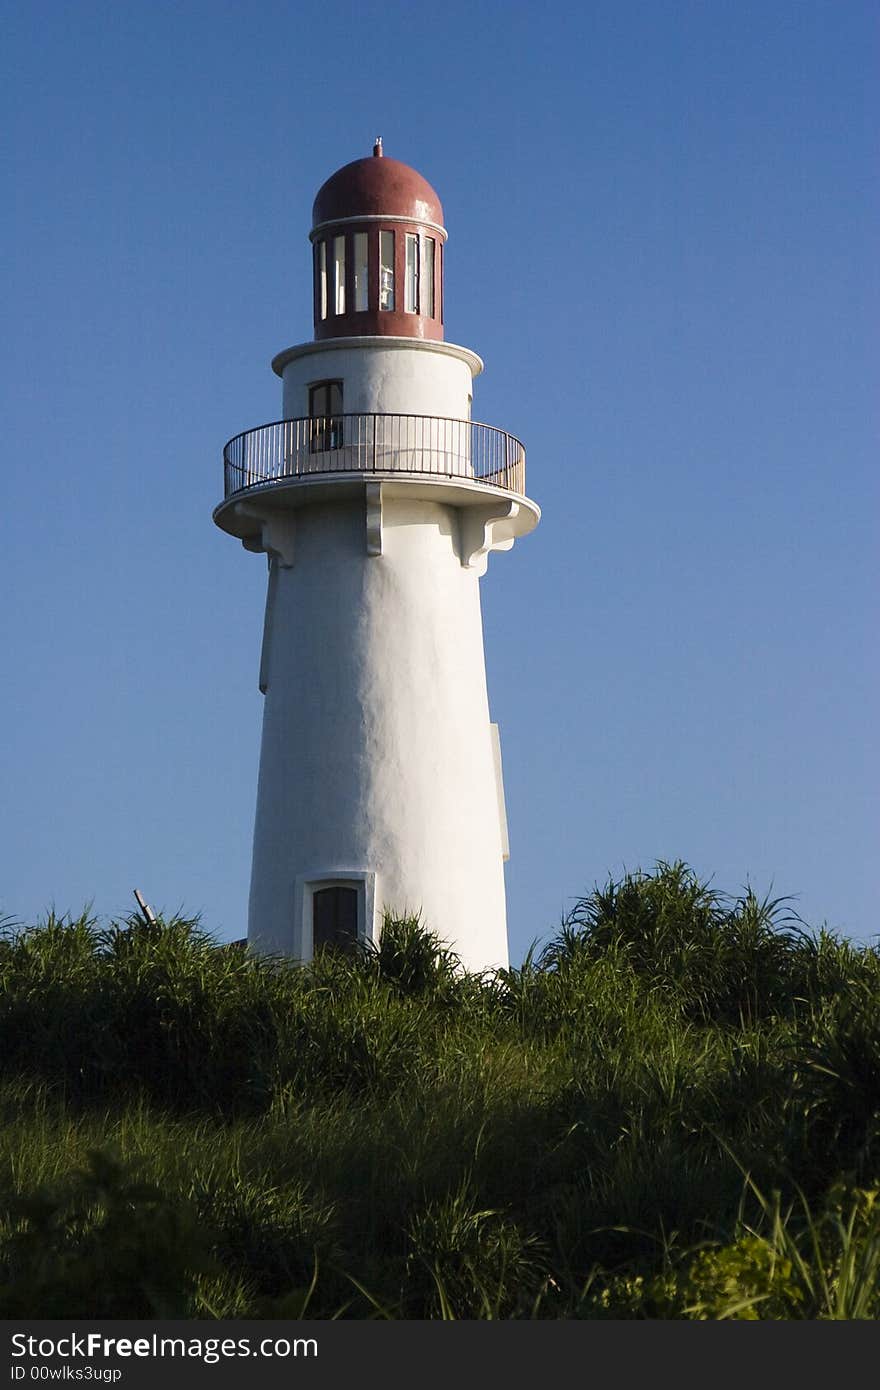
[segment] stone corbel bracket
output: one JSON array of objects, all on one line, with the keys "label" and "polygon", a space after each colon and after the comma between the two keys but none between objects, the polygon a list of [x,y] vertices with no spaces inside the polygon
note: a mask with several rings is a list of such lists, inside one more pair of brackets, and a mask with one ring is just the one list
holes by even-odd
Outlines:
[{"label": "stone corbel bracket", "polygon": [[260,522],[259,533],[242,537],[242,545],[246,550],[257,553],[265,553],[271,558],[276,557],[282,568],[292,568],[294,563],[294,548],[295,522],[292,513],[280,515],[276,512],[268,512],[251,503],[239,502],[236,509],[238,516],[253,518]]},{"label": "stone corbel bracket", "polygon": [[488,504],[460,508],[460,549],[461,563],[464,568],[476,570],[479,575],[485,574],[488,563],[488,556],[493,551],[511,549],[519,529],[516,522],[520,512],[520,504],[513,500],[498,499]]}]

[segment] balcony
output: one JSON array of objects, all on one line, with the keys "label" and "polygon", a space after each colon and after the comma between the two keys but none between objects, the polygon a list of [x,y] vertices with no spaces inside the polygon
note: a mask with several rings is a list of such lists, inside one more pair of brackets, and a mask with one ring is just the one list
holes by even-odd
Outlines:
[{"label": "balcony", "polygon": [[501,429],[465,420],[402,414],[366,413],[283,420],[246,431],[230,440],[224,448],[224,495],[227,500],[257,487],[264,489],[276,484],[331,475],[404,475],[480,483],[525,496],[525,450],[521,442]]}]

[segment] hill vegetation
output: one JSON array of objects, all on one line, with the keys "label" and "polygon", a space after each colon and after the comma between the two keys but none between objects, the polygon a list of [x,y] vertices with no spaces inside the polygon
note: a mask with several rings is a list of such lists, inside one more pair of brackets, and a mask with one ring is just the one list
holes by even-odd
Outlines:
[{"label": "hill vegetation", "polygon": [[327,953],[309,968],[217,945],[195,920],[127,921],[102,927],[87,916],[4,931],[0,952],[0,1317],[617,1318],[875,1318],[880,1312],[880,957],[875,949],[806,930],[780,899],[724,899],[682,864],[659,864],[585,896],[544,949],[496,978],[467,976],[419,921],[386,919],[380,943],[355,959]]}]

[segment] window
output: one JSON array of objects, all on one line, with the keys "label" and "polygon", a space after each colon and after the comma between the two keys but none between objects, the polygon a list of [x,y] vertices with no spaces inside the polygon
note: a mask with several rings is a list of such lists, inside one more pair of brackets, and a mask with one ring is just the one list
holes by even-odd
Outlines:
[{"label": "window", "polygon": [[354,243],[354,311],[359,312],[367,311],[369,305],[368,250],[368,234],[364,232],[356,232],[353,239]]},{"label": "window", "polygon": [[435,242],[433,238],[425,237],[422,241],[422,258],[420,278],[421,286],[421,313],[433,319],[435,310],[434,282],[435,260]]},{"label": "window", "polygon": [[343,437],[343,422],[342,418],[343,398],[341,381],[328,381],[314,384],[309,390],[310,442],[310,452],[321,452],[342,447]]},{"label": "window", "polygon": [[328,302],[327,261],[327,249],[326,242],[322,241],[317,246],[320,317],[322,321],[327,318]]},{"label": "window", "polygon": [[357,886],[334,885],[314,890],[312,894],[312,953],[313,957],[323,950],[329,949],[346,953],[354,952],[358,939],[359,895]]},{"label": "window", "polygon": [[345,313],[345,236],[335,236],[333,240],[333,274],[334,296],[334,313],[340,315]]},{"label": "window", "polygon": [[380,231],[379,238],[380,260],[380,309],[393,311],[395,307],[394,263],[394,245],[395,235],[393,231]]},{"label": "window", "polygon": [[352,950],[357,942],[373,942],[376,938],[378,925],[376,907],[378,886],[375,872],[358,869],[347,869],[333,872],[318,871],[298,875],[294,884],[293,906],[294,910],[293,935],[294,954],[307,961],[324,948]]},{"label": "window", "polygon": [[[336,235],[315,244],[315,297],[317,318],[322,321],[351,312],[366,313],[371,307],[371,282],[376,273],[376,243],[373,232],[357,231],[347,235]],[[401,233],[404,237],[400,268],[403,273],[403,311],[443,321],[442,286],[442,248],[435,238],[419,234]],[[380,310],[395,311],[397,306],[395,230],[379,230],[378,235],[378,303]],[[372,304],[376,303],[376,290],[372,289]]]},{"label": "window", "polygon": [[419,236],[407,234],[405,238],[405,271],[404,294],[404,311],[410,313],[419,313]]}]

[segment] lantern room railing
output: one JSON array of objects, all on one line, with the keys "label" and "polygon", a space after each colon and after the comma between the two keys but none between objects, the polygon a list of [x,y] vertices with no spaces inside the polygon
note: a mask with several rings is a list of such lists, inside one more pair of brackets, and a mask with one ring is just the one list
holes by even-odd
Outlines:
[{"label": "lantern room railing", "polygon": [[282,420],[246,431],[229,440],[224,449],[225,498],[254,487],[292,479],[339,473],[396,473],[481,482],[521,494],[525,494],[525,450],[521,442],[507,432],[491,426],[460,419],[400,414],[368,413]]}]

